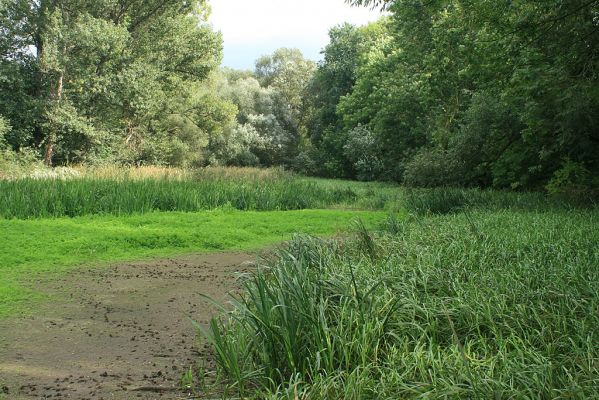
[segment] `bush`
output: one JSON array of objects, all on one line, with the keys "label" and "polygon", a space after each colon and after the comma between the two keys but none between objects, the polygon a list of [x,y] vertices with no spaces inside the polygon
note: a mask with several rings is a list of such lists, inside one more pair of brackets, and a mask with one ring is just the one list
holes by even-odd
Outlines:
[{"label": "bush", "polygon": [[320,167],[318,166],[317,161],[318,156],[316,150],[312,148],[309,148],[305,150],[300,152],[293,160],[291,164],[291,169],[301,174],[308,175],[316,175]]},{"label": "bush", "polygon": [[268,144],[268,140],[262,137],[256,129],[250,124],[240,124],[234,123],[225,129],[224,134],[217,137],[211,138],[210,142],[206,150],[207,164],[214,166],[228,166],[251,167],[259,166],[261,161],[257,154],[264,152]]},{"label": "bush", "polygon": [[547,190],[550,194],[574,200],[578,200],[584,202],[593,202],[599,199],[599,175],[593,173],[580,163],[576,163],[570,160],[566,160],[558,171],[556,171],[553,177],[546,187]]},{"label": "bush", "polygon": [[42,170],[46,169],[39,159],[39,158],[36,152],[30,149],[22,149],[21,151],[17,152],[7,149],[0,149],[0,181],[4,179],[17,179],[28,175],[37,170]]},{"label": "bush", "polygon": [[443,147],[427,148],[423,149],[407,163],[403,181],[408,185],[418,187],[458,186],[489,187],[493,185],[498,187],[523,186],[529,184],[524,177],[528,177],[528,172],[521,169],[528,155],[520,142],[522,125],[508,106],[498,101],[497,96],[491,93],[482,92],[473,96],[472,101],[464,116],[463,123]]},{"label": "bush", "polygon": [[380,157],[381,152],[375,137],[373,133],[366,127],[359,125],[348,133],[347,141],[343,148],[344,154],[353,165],[358,180],[367,181],[373,181],[380,177],[383,171],[383,163]]},{"label": "bush", "polygon": [[7,120],[0,116],[0,150],[2,150],[6,148],[7,144],[6,139],[6,135],[11,129],[11,128]]},{"label": "bush", "polygon": [[455,159],[453,154],[447,151],[436,149],[425,149],[420,152],[406,164],[404,175],[404,183],[409,186],[418,187],[434,187],[452,185],[458,185],[460,182],[460,178],[462,170],[460,163]]}]

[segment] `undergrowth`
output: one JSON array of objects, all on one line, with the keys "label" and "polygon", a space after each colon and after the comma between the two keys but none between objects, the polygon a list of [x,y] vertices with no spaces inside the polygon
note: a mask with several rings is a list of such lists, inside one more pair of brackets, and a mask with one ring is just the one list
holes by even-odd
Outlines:
[{"label": "undergrowth", "polygon": [[279,250],[277,256],[243,280],[243,291],[232,300],[232,307],[202,329],[204,338],[211,344],[221,383],[216,390],[230,397],[284,399],[515,398],[593,398],[599,385],[599,269],[599,236],[597,211],[550,212],[496,211],[476,211],[423,217],[389,218],[380,232],[373,232],[358,223],[356,235],[345,240],[323,240],[301,235]]}]

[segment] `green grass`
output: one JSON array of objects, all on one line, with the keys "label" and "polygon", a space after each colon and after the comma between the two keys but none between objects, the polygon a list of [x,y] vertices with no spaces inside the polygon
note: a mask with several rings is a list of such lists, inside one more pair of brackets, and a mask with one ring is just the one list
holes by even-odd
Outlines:
[{"label": "green grass", "polygon": [[45,180],[25,179],[10,181],[0,181],[0,217],[25,219],[69,216],[70,217],[97,214],[125,215],[158,211],[179,211],[190,212],[215,209],[221,207],[230,207],[241,210],[254,210],[263,211],[325,208],[334,203],[347,201],[356,196],[353,192],[319,187],[313,183],[290,177],[255,181],[210,179],[206,180],[183,180],[179,181],[163,179],[127,180],[119,180],[86,178],[70,180],[49,179]]},{"label": "green grass", "polygon": [[257,171],[245,173],[241,170],[229,177],[225,170],[214,173],[187,174],[180,179],[158,178],[129,179],[126,174],[122,178],[112,177],[105,178],[87,177],[66,180],[25,178],[13,180],[0,180],[0,217],[16,219],[70,217],[101,214],[128,215],[160,211],[169,212],[192,212],[222,208],[232,208],[240,210],[272,211],[333,208],[397,211],[403,208],[418,214],[455,212],[467,207],[489,209],[562,209],[579,205],[576,201],[550,198],[541,193],[521,193],[471,189],[404,189],[394,184],[355,182],[300,177],[266,170],[262,175]]},{"label": "green grass", "polygon": [[[178,179],[85,178],[68,181],[23,179],[0,183],[0,317],[35,311],[37,302],[49,300],[32,284],[40,278],[57,278],[77,266],[189,253],[255,249],[288,240],[299,232],[280,253],[245,281],[243,294],[235,299],[234,311],[226,311],[203,332],[213,349],[222,379],[218,394],[224,389],[234,396],[279,399],[516,398],[592,398],[599,384],[599,247],[599,211],[591,205],[534,193],[499,192],[473,189],[404,189],[392,184],[351,182],[297,177],[280,172],[235,170],[185,174]],[[340,231],[345,231],[346,240],[320,240]]]},{"label": "green grass", "polygon": [[280,252],[278,259],[246,279],[243,294],[235,299],[235,309],[212,321],[203,334],[212,345],[226,391],[247,398],[297,399],[510,398],[596,398],[599,375],[599,211],[475,211],[388,220],[377,234],[360,225],[344,243],[299,236]]},{"label": "green grass", "polygon": [[219,210],[194,213],[153,213],[129,216],[88,216],[72,218],[17,220],[0,219],[0,230],[2,237],[0,244],[0,317],[21,312],[33,305],[32,300],[40,300],[43,294],[25,288],[24,284],[32,282],[40,275],[63,273],[69,269],[84,264],[137,259],[187,253],[255,249],[290,239],[293,233],[300,232],[326,236],[347,228],[352,220],[359,217],[371,224],[384,218],[384,214],[375,212],[353,212],[337,210],[315,210],[280,212],[247,212]]}]

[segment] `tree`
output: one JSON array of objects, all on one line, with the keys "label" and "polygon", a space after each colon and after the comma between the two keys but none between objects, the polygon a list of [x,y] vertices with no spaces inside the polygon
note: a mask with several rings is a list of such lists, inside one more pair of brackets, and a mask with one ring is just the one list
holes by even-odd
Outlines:
[{"label": "tree", "polygon": [[236,123],[227,126],[224,137],[214,137],[208,149],[208,158],[213,164],[240,165],[260,165],[264,166],[281,165],[289,165],[297,150],[297,122],[294,118],[290,106],[274,86],[263,87],[255,77],[237,71],[225,70],[221,77],[217,90],[225,100],[234,104],[237,108]]},{"label": "tree", "polygon": [[392,4],[394,0],[346,0],[346,4],[347,3],[353,6],[362,6],[366,7],[386,9]]},{"label": "tree", "polygon": [[293,159],[297,156],[307,137],[305,118],[306,114],[304,98],[307,87],[313,76],[316,66],[313,61],[305,59],[300,50],[283,48],[277,50],[271,55],[264,56],[256,61],[255,74],[261,85],[272,90],[275,94],[273,113],[276,117],[279,127],[272,127],[281,133],[286,131],[289,135],[278,135],[280,139],[286,136],[284,141],[280,141],[277,145],[283,148],[284,158],[283,164],[293,165]]},{"label": "tree", "polygon": [[377,22],[361,27],[345,24],[332,28],[329,33],[330,42],[323,51],[324,59],[319,65],[309,86],[305,97],[307,116],[307,124],[311,143],[314,148],[312,156],[316,158],[315,164],[320,166],[318,173],[326,176],[355,177],[356,172],[354,168],[355,164],[346,156],[345,143],[349,138],[348,134],[357,125],[346,127],[343,122],[343,116],[337,109],[340,102],[344,97],[351,95],[359,75],[360,69],[374,53],[381,51],[390,39],[388,32],[388,20],[384,18]]},{"label": "tree", "polygon": [[298,117],[303,103],[303,97],[305,89],[313,75],[316,66],[313,61],[305,59],[300,50],[296,49],[281,48],[277,50],[271,55],[263,56],[256,61],[255,75],[263,87],[270,87],[278,92],[284,102],[288,105],[295,117]]},{"label": "tree", "polygon": [[[336,113],[344,122],[344,132],[362,124],[370,129],[382,153],[384,177],[402,181],[406,169],[423,184],[421,177],[429,176],[434,184],[455,183],[458,175],[444,173],[448,165],[465,169],[459,180],[460,184],[518,188],[540,188],[566,168],[570,171],[599,171],[599,125],[596,117],[599,113],[598,71],[599,61],[599,2],[589,0],[505,2],[446,0],[400,0],[380,1],[357,0],[348,2],[354,5],[385,7],[391,14],[390,34],[393,39],[383,52],[374,53],[359,69],[350,94],[340,98]],[[435,177],[435,170],[445,177]]]},{"label": "tree", "polygon": [[[0,31],[1,66],[20,90],[17,103],[0,95],[0,112],[9,117],[20,137],[10,139],[14,147],[25,144],[36,147],[43,146],[46,163],[90,160],[97,157],[143,162],[145,148],[152,142],[174,139],[183,121],[194,138],[187,135],[177,136],[176,141],[184,137],[191,148],[201,143],[195,136],[208,136],[201,124],[209,110],[204,109],[204,99],[194,94],[220,62],[222,43],[220,35],[213,32],[207,22],[209,10],[204,0],[123,0],[118,2],[107,0],[91,2],[83,0],[6,0],[0,9],[0,18],[6,28]],[[16,108],[24,105],[33,110],[34,118],[25,121],[14,117]]]}]

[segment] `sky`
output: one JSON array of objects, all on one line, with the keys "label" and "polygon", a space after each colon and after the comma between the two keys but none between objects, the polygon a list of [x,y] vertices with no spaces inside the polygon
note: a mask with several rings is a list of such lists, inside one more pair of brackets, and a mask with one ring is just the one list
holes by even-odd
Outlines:
[{"label": "sky", "polygon": [[328,32],[331,27],[346,22],[361,25],[377,19],[381,14],[377,11],[366,8],[351,7],[342,0],[211,0],[212,13],[210,20],[215,30],[221,31],[224,39],[224,55],[223,66],[239,69],[253,69],[255,60],[263,55],[270,54],[280,47],[300,48],[305,57],[317,61],[321,59],[320,51],[329,43]]}]

